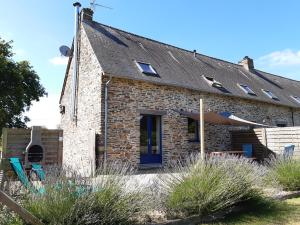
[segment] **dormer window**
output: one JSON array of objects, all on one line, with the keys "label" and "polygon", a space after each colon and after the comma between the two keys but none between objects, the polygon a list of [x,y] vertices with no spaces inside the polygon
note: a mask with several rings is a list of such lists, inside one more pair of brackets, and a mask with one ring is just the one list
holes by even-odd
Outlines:
[{"label": "dormer window", "polygon": [[141,72],[147,75],[152,75],[156,76],[158,75],[154,68],[151,65],[151,64],[140,62],[136,62],[137,65]]},{"label": "dormer window", "polygon": [[255,95],[256,96],[255,92],[248,86],[243,84],[238,84],[239,87],[247,94],[251,95]]},{"label": "dormer window", "polygon": [[295,100],[299,105],[300,103],[300,97],[296,96],[291,96],[291,98]]},{"label": "dormer window", "polygon": [[262,89],[263,92],[270,98],[278,101],[279,99],[277,96],[270,91],[268,90]]}]

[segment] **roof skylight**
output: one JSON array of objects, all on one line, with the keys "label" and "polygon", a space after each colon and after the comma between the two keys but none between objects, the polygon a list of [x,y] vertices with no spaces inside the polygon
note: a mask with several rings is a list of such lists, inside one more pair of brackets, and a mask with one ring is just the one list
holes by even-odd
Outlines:
[{"label": "roof skylight", "polygon": [[219,88],[223,88],[223,87],[222,83],[221,83],[217,81],[213,78],[212,77],[204,76],[205,80],[213,87]]},{"label": "roof skylight", "polygon": [[300,97],[296,96],[291,96],[291,98],[293,98],[299,105],[300,103]]},{"label": "roof skylight", "polygon": [[227,90],[227,89],[223,87],[222,83],[221,83],[217,81],[213,78],[208,76],[204,76],[203,74],[203,77],[209,85],[215,88],[216,88],[224,93],[230,94],[231,92]]},{"label": "roof skylight", "polygon": [[252,95],[256,95],[254,91],[248,86],[243,84],[238,84],[239,87],[247,94]]},{"label": "roof skylight", "polygon": [[137,65],[141,72],[145,74],[152,75],[158,75],[154,68],[149,64],[147,63],[140,62],[136,62]]},{"label": "roof skylight", "polygon": [[262,89],[263,92],[270,98],[275,100],[279,100],[279,99],[276,95],[271,92],[272,91]]}]

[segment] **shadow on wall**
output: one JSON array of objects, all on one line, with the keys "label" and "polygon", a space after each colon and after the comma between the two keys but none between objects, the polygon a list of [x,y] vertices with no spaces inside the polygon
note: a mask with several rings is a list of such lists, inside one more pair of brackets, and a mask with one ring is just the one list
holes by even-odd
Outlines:
[{"label": "shadow on wall", "polygon": [[258,159],[256,160],[260,162],[266,159],[276,155],[273,151],[267,148],[265,140],[265,133],[264,129],[254,129],[256,130],[250,129],[252,130],[242,131],[231,131],[231,136],[232,150],[237,151],[243,151],[243,145],[248,144],[252,144],[253,155],[252,156]]}]

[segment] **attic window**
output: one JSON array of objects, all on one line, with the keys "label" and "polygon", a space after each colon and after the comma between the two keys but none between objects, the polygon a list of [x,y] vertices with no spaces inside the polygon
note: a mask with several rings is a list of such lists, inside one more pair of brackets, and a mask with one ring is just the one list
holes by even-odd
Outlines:
[{"label": "attic window", "polygon": [[157,73],[151,65],[147,63],[137,62],[136,63],[141,72],[148,75],[158,75]]},{"label": "attic window", "polygon": [[293,98],[299,105],[300,103],[300,97],[296,96],[291,96],[291,98]]},{"label": "attic window", "polygon": [[227,90],[227,89],[223,87],[222,83],[219,82],[214,79],[214,78],[206,76],[203,75],[203,77],[209,85],[223,92],[223,93],[230,94],[231,92]]},{"label": "attic window", "polygon": [[279,98],[271,92],[272,91],[262,89],[263,92],[270,98],[275,100],[279,100]]},{"label": "attic window", "polygon": [[209,84],[213,87],[219,88],[223,88],[223,85],[219,82],[214,79],[214,78],[206,76],[204,76],[204,77]]},{"label": "attic window", "polygon": [[247,94],[252,95],[256,95],[254,91],[248,86],[243,84],[238,84],[239,87]]}]

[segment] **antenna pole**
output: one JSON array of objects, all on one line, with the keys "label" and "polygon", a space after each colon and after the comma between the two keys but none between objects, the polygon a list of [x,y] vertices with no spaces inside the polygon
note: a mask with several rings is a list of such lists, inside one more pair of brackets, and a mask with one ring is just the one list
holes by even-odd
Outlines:
[{"label": "antenna pole", "polygon": [[74,44],[73,59],[74,59],[73,63],[73,67],[72,86],[71,107],[71,119],[74,121],[76,121],[77,117],[76,112],[77,92],[77,88],[78,68],[78,43],[79,23],[79,16],[81,4],[79,2],[75,2],[73,5],[75,8],[75,12],[74,31]]}]

